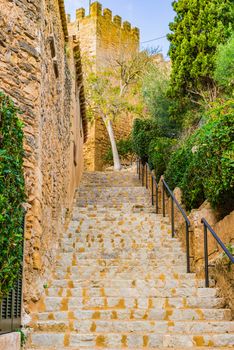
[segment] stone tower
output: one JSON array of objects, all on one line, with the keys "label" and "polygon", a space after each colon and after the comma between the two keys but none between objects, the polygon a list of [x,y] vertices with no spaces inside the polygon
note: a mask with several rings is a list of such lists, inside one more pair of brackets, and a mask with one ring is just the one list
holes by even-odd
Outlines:
[{"label": "stone tower", "polygon": [[[126,21],[122,23],[122,18],[116,15],[113,18],[111,9],[106,9],[102,10],[102,5],[98,2],[93,2],[90,8],[90,14],[86,16],[85,9],[81,8],[77,9],[76,14],[76,21],[68,23],[69,34],[78,37],[80,41],[81,53],[87,57],[92,58],[93,65],[96,70],[108,68],[110,65],[110,58],[122,55],[126,58],[131,57],[131,55],[139,50],[139,40],[140,34],[138,28],[132,28],[130,23]],[[91,171],[96,170],[102,170],[104,163],[103,158],[110,145],[105,126],[101,120],[96,120],[93,124],[89,126],[89,139],[85,147],[85,165],[86,169]],[[129,115],[118,119],[114,124],[116,139],[128,138],[131,130],[133,117]]]}]

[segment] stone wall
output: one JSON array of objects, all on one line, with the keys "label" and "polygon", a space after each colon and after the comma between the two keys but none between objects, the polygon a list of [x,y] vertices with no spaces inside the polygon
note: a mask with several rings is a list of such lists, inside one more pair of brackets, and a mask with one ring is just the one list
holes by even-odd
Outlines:
[{"label": "stone wall", "polygon": [[[93,67],[96,71],[111,66],[114,57],[122,56],[126,59],[131,57],[131,55],[139,50],[139,28],[132,28],[129,22],[122,22],[122,18],[118,16],[112,16],[112,11],[108,9],[102,10],[102,5],[98,2],[93,2],[90,8],[90,15],[85,15],[85,11],[82,7],[76,11],[76,18],[75,22],[69,23],[68,27],[70,35],[77,35],[80,41],[81,51],[84,58],[92,58]],[[110,146],[109,140],[104,123],[100,117],[95,122],[89,125],[89,138],[84,150],[85,162],[85,166],[87,170],[102,170],[104,165],[103,158]],[[128,137],[131,131],[134,115],[120,115],[114,122],[114,129],[117,140]]]},{"label": "stone wall", "polygon": [[86,128],[84,110],[83,106],[84,102],[83,91],[81,79],[77,75],[79,62],[74,54],[77,44],[67,38],[67,30],[63,0],[18,0],[12,1],[0,0],[0,88],[13,98],[23,112],[22,116],[25,126],[25,160],[24,164],[27,195],[27,207],[25,239],[25,272],[24,295],[26,311],[33,309],[34,302],[38,300],[43,289],[43,285],[47,284],[53,270],[59,239],[64,229],[73,201],[74,192],[79,183],[83,166],[83,143],[86,136]]}]

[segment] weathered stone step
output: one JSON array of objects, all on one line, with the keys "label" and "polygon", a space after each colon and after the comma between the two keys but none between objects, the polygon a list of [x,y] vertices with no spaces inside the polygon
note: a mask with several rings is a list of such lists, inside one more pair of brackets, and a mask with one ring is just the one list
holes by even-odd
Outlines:
[{"label": "weathered stone step", "polygon": [[[69,266],[76,266],[80,267],[87,266],[87,267],[94,266],[101,268],[106,267],[112,268],[117,266],[121,268],[129,267],[128,268],[134,267],[135,268],[139,266],[142,267],[142,259],[123,259],[125,258],[117,259],[106,259],[102,258],[98,259],[79,259],[79,256],[74,256],[64,256],[59,259],[56,264],[59,267],[65,269]],[[173,265],[185,265],[186,261],[185,257],[180,255],[167,255],[164,257],[160,257],[156,258],[146,259],[144,261],[145,268],[154,267],[161,266],[161,264],[169,265],[169,263]]]},{"label": "weathered stone step", "polygon": [[[129,236],[129,239],[111,238],[111,236],[107,239],[99,238],[95,239],[95,238],[90,236],[90,238],[86,239],[81,238],[76,242],[72,243],[72,242],[63,243],[64,247],[71,247],[75,249],[83,248],[87,248],[87,251],[91,246],[97,250],[103,248],[107,249],[111,251],[115,249],[119,248],[119,250],[124,249],[128,249],[129,253],[134,253],[138,251],[142,252],[150,252],[154,253],[157,250],[158,246],[151,241],[138,243],[136,239],[131,239]],[[185,257],[185,253],[181,250],[175,248],[167,251],[173,253],[179,253]],[[168,252],[163,253],[164,251],[162,246],[161,252],[160,250],[156,255],[164,256]]]},{"label": "weathered stone step", "polygon": [[204,288],[189,287],[185,288],[154,288],[142,289],[131,287],[133,288],[93,288],[95,287],[87,288],[59,288],[51,287],[46,290],[46,295],[51,297],[55,296],[66,297],[81,297],[85,296],[86,298],[93,297],[120,297],[124,295],[128,297],[136,298],[143,297],[190,297],[194,296],[203,297],[216,297],[217,293],[216,289]]},{"label": "weathered stone step", "polygon": [[98,280],[103,278],[108,279],[121,279],[126,280],[135,279],[139,278],[140,275],[142,279],[150,279],[148,280],[154,279],[159,274],[164,274],[168,271],[169,274],[178,273],[184,273],[185,271],[185,267],[180,268],[182,269],[173,268],[175,269],[159,268],[153,272],[144,272],[141,270],[129,272],[122,272],[112,271],[108,273],[106,269],[99,271],[94,271],[92,272],[88,271],[84,271],[81,273],[78,271],[74,272],[70,272],[70,268],[68,268],[67,272],[61,271],[61,272],[57,270],[54,274],[54,279],[67,279],[71,280],[84,279]]},{"label": "weathered stone step", "polygon": [[155,297],[148,298],[146,297],[137,298],[131,297],[126,297],[122,296],[122,298],[116,297],[92,297],[90,298],[85,296],[83,297],[45,297],[45,311],[73,311],[76,309],[89,309],[93,310],[94,309],[98,310],[105,309],[152,309],[179,308],[220,308],[224,307],[225,303],[224,299],[220,298],[206,297],[169,297],[171,298]]},{"label": "weathered stone step", "polygon": [[163,309],[155,310],[151,309],[147,310],[141,309],[116,309],[112,310],[102,310],[98,311],[92,310],[79,310],[69,311],[47,312],[36,314],[35,318],[41,321],[52,320],[58,321],[71,320],[123,320],[127,321],[134,320],[148,320],[152,321],[161,320],[173,321],[178,320],[188,320],[192,321],[197,320],[207,320],[220,321],[224,320],[229,321],[231,320],[231,310],[227,309]]},{"label": "weathered stone step", "polygon": [[[77,350],[84,349],[84,347],[78,347],[80,348],[70,346],[66,347],[63,346],[62,348],[60,347],[45,347],[47,348],[41,347],[37,347],[37,349],[44,350],[65,350],[63,349],[72,350]],[[149,350],[153,350],[151,349],[158,350],[188,350],[187,346],[186,348],[182,347],[165,348],[160,346],[160,348],[156,347],[152,348],[147,347],[147,348]],[[203,350],[211,349],[214,350],[220,350],[220,347],[202,347],[198,346],[200,347],[190,347],[189,349],[194,350],[198,350],[196,349]],[[100,347],[95,347],[89,348],[85,347],[86,350],[100,350]],[[108,348],[105,347],[106,350],[117,350],[117,348],[112,348],[108,347]],[[221,347],[222,350],[230,350],[230,347]],[[134,348],[134,350],[144,350],[146,347],[142,348],[136,347],[138,348]],[[122,350],[126,350],[130,348],[121,347]],[[35,348],[31,349],[33,348],[27,348],[27,350],[35,350]]]},{"label": "weathered stone step", "polygon": [[72,332],[67,334],[59,333],[38,333],[34,332],[31,337],[32,341],[32,345],[40,347],[53,347],[55,343],[57,347],[74,347],[93,348],[97,347],[108,348],[122,348],[124,347],[134,349],[141,347],[147,348],[170,347],[185,347],[189,348],[196,347],[200,348],[201,346],[206,347],[223,347],[225,346],[234,347],[234,334],[193,334],[189,335],[175,334],[139,334],[135,332],[131,334],[125,333],[94,334],[93,333],[83,334],[79,334]]},{"label": "weathered stone step", "polygon": [[128,288],[135,287],[139,289],[156,288],[173,288],[178,287],[182,288],[191,287],[204,287],[204,281],[195,278],[194,274],[176,274],[172,275],[162,274],[156,274],[155,279],[151,280],[135,279],[127,280],[121,279],[117,279],[107,280],[109,279],[94,280],[80,279],[76,280],[62,279],[53,281],[53,287],[73,288],[77,288],[81,287],[83,288],[87,287],[94,288]]},{"label": "weathered stone step", "polygon": [[187,271],[185,265],[163,266],[154,267],[150,266],[123,267],[119,266],[104,267],[100,267],[83,265],[84,266],[73,266],[63,270],[61,268],[56,271],[54,275],[56,279],[60,278],[65,279],[63,278],[78,279],[82,278],[93,279],[99,279],[103,278],[109,279],[113,278],[118,279],[129,279],[133,278],[134,279],[140,277],[145,278],[154,279],[155,274],[162,273],[179,273]]},{"label": "weathered stone step", "polygon": [[234,322],[226,321],[198,321],[200,320],[192,321],[159,321],[137,320],[130,320],[125,321],[113,320],[62,320],[58,321],[52,320],[46,321],[37,321],[34,327],[37,331],[58,332],[74,331],[80,333],[87,333],[92,332],[93,334],[98,333],[106,334],[111,333],[130,333],[134,332],[139,333],[152,333],[163,334],[178,333],[187,334],[196,333],[200,334],[207,333],[234,333]]}]

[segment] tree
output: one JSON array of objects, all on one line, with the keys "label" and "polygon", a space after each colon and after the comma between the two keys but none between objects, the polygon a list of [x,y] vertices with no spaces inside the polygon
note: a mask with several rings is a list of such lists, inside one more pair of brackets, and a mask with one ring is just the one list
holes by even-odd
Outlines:
[{"label": "tree", "polygon": [[111,145],[115,170],[121,170],[121,165],[113,129],[113,123],[116,118],[123,113],[127,113],[130,111],[136,111],[139,106],[134,97],[136,90],[135,88],[138,83],[148,61],[148,57],[146,53],[138,53],[129,58],[124,57],[123,55],[116,58],[111,58],[109,64],[109,68],[98,71],[93,71],[92,67],[92,63],[88,62],[85,66],[85,79],[86,97],[88,110],[88,114],[91,120],[101,117],[106,127],[109,137]]},{"label": "tree", "polygon": [[230,39],[225,44],[221,45],[219,45],[215,58],[215,66],[214,77],[217,82],[222,88],[222,89],[228,93],[233,94],[234,92],[234,33],[233,33]]},{"label": "tree", "polygon": [[174,21],[169,26],[172,33],[167,36],[171,43],[169,52],[172,62],[172,70],[170,91],[172,95],[179,96],[184,96],[191,95],[196,103],[199,99],[203,99],[207,103],[215,99],[217,92],[216,86],[213,78],[215,55],[217,46],[225,41],[230,35],[232,30],[234,18],[233,13],[233,4],[231,0],[180,0],[172,2],[173,7],[176,13]]},{"label": "tree", "polygon": [[153,62],[149,64],[147,69],[142,80],[142,90],[143,98],[148,110],[150,117],[154,119],[163,136],[169,137],[173,137],[177,134],[179,126],[177,122],[173,116],[173,112],[175,108],[176,102],[175,100],[168,96],[168,91],[170,79],[170,69],[166,63],[158,65],[157,62]]}]

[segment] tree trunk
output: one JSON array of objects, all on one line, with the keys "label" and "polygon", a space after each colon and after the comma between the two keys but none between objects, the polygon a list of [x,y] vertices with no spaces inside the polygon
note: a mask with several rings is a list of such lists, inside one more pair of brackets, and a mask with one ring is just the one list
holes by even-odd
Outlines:
[{"label": "tree trunk", "polygon": [[114,170],[118,170],[117,171],[121,170],[121,165],[119,156],[116,144],[113,128],[112,121],[107,118],[108,117],[103,117],[104,122],[106,126],[109,137],[111,144],[112,151],[113,157],[114,166]]}]

